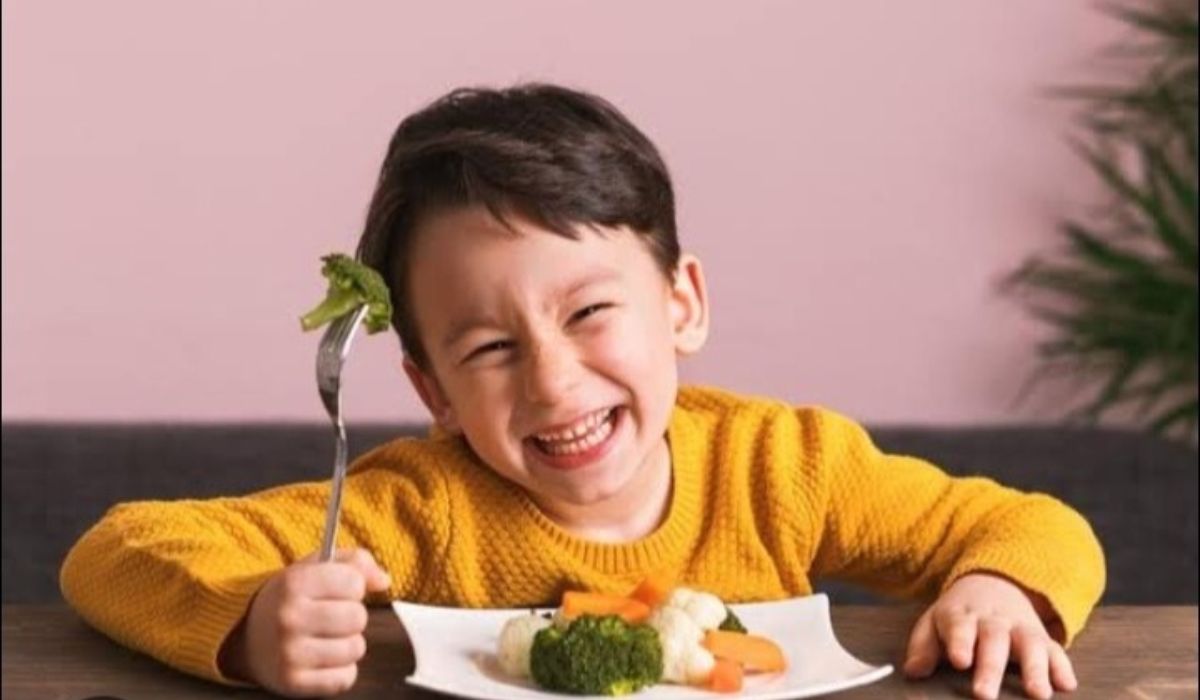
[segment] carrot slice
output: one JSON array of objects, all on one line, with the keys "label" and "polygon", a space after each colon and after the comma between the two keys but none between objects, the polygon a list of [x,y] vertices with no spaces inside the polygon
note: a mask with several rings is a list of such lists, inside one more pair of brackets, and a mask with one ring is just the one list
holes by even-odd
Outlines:
[{"label": "carrot slice", "polygon": [[568,591],[563,595],[562,606],[562,614],[569,620],[586,614],[598,616],[617,615],[630,623],[644,622],[651,615],[650,607],[638,600],[623,596],[577,591]]},{"label": "carrot slice", "polygon": [[786,662],[781,649],[771,640],[761,636],[718,630],[708,630],[702,645],[719,659],[727,659],[739,663],[749,672],[761,671],[765,672],[780,671],[786,669]]},{"label": "carrot slice", "polygon": [[666,570],[648,575],[634,590],[630,597],[640,601],[652,608],[658,607],[668,598],[675,586],[676,578],[673,572]]},{"label": "carrot slice", "polygon": [[707,684],[707,688],[716,692],[731,693],[738,692],[742,689],[743,681],[743,670],[741,665],[737,662],[729,659],[717,658]]}]

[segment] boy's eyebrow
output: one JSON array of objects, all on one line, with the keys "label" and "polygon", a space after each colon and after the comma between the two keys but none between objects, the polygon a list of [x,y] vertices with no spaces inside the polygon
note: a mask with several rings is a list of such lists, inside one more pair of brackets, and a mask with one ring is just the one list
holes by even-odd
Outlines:
[{"label": "boy's eyebrow", "polygon": [[560,295],[563,297],[568,297],[587,287],[597,284],[605,283],[618,280],[622,277],[618,271],[610,269],[606,269],[586,276],[567,285]]}]

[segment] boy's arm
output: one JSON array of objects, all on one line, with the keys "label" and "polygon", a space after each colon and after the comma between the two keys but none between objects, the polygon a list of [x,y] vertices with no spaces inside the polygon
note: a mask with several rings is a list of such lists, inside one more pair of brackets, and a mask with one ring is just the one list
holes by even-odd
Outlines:
[{"label": "boy's arm", "polygon": [[816,513],[825,513],[824,528],[812,567],[814,576],[839,576],[893,595],[932,598],[968,572],[989,572],[1008,578],[1029,592],[1032,600],[1050,614],[1046,623],[1061,622],[1066,644],[1081,628],[1103,591],[1105,576],[1103,554],[1090,526],[1076,511],[1047,495],[1022,493],[983,478],[953,478],[921,459],[882,454],[859,425],[828,411],[800,411],[803,434],[819,445],[808,471],[814,481],[809,492],[824,502],[812,504]]},{"label": "boy's arm", "polygon": [[[244,497],[194,501],[128,503],[116,506],[73,547],[62,566],[61,583],[64,597],[88,622],[121,643],[141,651],[183,671],[222,682],[231,682],[218,668],[217,655],[225,639],[243,617],[255,592],[275,573],[319,548],[329,490],[328,482],[292,485]],[[360,547],[372,552],[382,567],[392,575],[391,597],[419,596],[437,577],[418,575],[417,562],[440,562],[447,536],[448,510],[443,482],[431,473],[424,480],[369,466],[352,472],[346,480],[338,547]]]}]

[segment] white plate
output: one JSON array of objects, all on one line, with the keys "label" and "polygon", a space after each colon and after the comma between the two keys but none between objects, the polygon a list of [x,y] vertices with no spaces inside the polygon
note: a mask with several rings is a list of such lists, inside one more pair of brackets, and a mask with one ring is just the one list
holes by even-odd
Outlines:
[{"label": "white plate", "polygon": [[[575,697],[541,690],[532,681],[515,679],[502,672],[496,659],[497,638],[506,620],[529,610],[489,610],[431,607],[397,601],[392,604],[412,640],[416,665],[408,683],[450,695],[488,700],[512,700]],[[812,596],[775,602],[734,605],[730,606],[751,632],[769,637],[781,646],[788,660],[788,670],[778,674],[746,674],[742,692],[737,697],[759,700],[812,697],[874,682],[892,673],[892,665],[871,666],[853,657],[838,643],[831,626],[828,600],[824,593]],[[717,699],[730,696],[691,687],[662,684],[641,691],[632,697],[650,699],[673,698]]]}]

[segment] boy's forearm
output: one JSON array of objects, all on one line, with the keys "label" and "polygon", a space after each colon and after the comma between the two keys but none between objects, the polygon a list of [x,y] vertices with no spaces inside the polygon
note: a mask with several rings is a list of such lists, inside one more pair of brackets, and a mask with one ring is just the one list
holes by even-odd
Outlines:
[{"label": "boy's forearm", "polygon": [[116,507],[69,551],[60,574],[63,597],[90,624],[122,644],[138,650],[184,672],[225,683],[234,682],[218,670],[217,657],[223,643],[244,615],[249,600],[272,572],[265,563],[251,560],[233,544],[222,541],[223,534],[199,532],[193,537],[181,537],[176,520],[185,520],[200,532],[197,515],[182,506],[148,503]]},{"label": "boy's forearm", "polygon": [[1104,588],[1104,560],[1098,541],[1088,524],[1078,513],[1049,496],[1023,493],[983,478],[954,478],[921,459],[880,453],[857,426],[832,417],[823,436],[827,452],[823,487],[826,500],[816,507],[828,517],[812,566],[815,576],[837,576],[872,585],[886,593],[906,597],[932,597],[965,574],[977,571],[997,572],[1044,598],[1050,608],[1046,618],[1061,617],[1063,641],[1068,643],[1081,627]]}]

